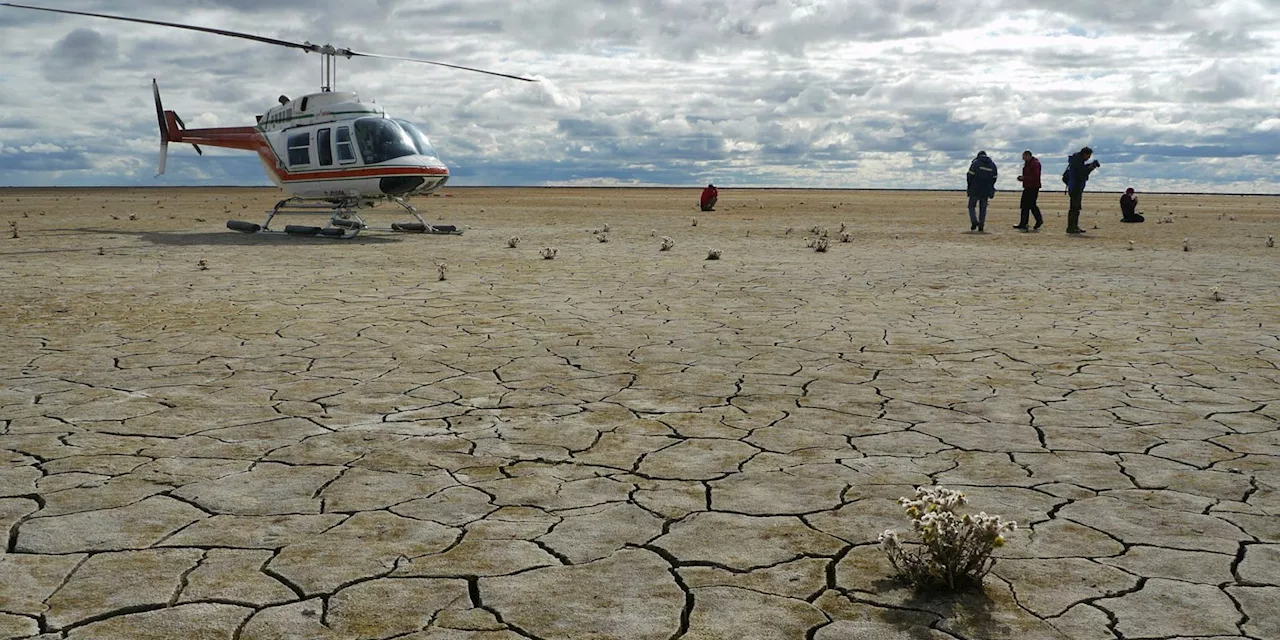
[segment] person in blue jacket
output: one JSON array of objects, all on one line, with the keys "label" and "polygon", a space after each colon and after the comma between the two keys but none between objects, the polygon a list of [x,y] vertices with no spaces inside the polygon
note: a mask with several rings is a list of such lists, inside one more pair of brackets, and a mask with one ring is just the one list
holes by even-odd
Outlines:
[{"label": "person in blue jacket", "polygon": [[967,194],[969,198],[968,209],[971,225],[971,231],[984,231],[989,199],[995,194],[995,186],[998,176],[998,170],[996,165],[984,151],[979,151],[971,163],[967,175]]},{"label": "person in blue jacket", "polygon": [[1086,232],[1079,227],[1079,218],[1081,213],[1083,192],[1088,179],[1092,171],[1100,167],[1100,163],[1096,159],[1089,163],[1094,151],[1086,145],[1078,152],[1069,156],[1066,177],[1069,201],[1067,234],[1082,234]]}]

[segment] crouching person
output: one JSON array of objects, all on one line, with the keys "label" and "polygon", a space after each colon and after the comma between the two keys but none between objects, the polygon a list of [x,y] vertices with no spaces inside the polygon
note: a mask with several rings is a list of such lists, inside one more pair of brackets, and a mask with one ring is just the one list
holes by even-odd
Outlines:
[{"label": "crouching person", "polygon": [[1128,223],[1140,223],[1145,221],[1144,216],[1136,212],[1137,202],[1134,188],[1128,188],[1124,194],[1120,199],[1120,205],[1122,212],[1122,218],[1121,222]]},{"label": "crouching person", "polygon": [[702,192],[700,200],[700,207],[702,211],[713,211],[714,207],[718,200],[718,189],[713,184],[709,184]]}]

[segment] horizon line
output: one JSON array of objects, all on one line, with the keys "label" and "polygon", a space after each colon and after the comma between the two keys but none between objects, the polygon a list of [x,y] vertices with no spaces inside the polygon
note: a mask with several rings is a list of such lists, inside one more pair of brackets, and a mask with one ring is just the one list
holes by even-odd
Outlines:
[{"label": "horizon line", "polygon": [[[280,191],[276,185],[89,185],[67,186],[0,186],[0,191],[11,190],[69,190],[100,189],[104,190],[143,189],[268,189]],[[441,188],[458,189],[641,189],[664,190],[694,190],[703,188],[701,184],[688,186],[660,185],[461,185]],[[847,191],[906,192],[965,193],[966,189],[866,187],[794,187],[760,186],[724,187],[716,188],[740,191]],[[1266,193],[1183,191],[1140,191],[1136,193],[1151,195],[1228,196],[1251,197],[1280,197],[1280,192]],[[1101,194],[1124,194],[1124,191],[1095,190],[1088,193]],[[1019,193],[1023,190],[997,190],[997,193]],[[1057,191],[1041,189],[1041,193]],[[429,197],[435,193],[423,197]]]}]

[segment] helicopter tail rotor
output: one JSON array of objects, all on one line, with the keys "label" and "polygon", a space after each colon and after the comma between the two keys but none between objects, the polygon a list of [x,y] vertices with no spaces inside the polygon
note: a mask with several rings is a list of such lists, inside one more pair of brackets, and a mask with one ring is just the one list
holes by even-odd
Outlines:
[{"label": "helicopter tail rotor", "polygon": [[162,105],[157,81],[153,78],[153,91],[159,127],[161,141],[160,145],[159,166],[157,177],[165,173],[167,158],[168,144],[170,140],[169,132],[166,120],[165,112]]},{"label": "helicopter tail rotor", "polygon": [[[159,161],[159,169],[157,176],[164,174],[166,167],[168,146],[169,142],[183,142],[183,136],[181,132],[186,129],[185,124],[175,112],[164,109],[160,97],[157,80],[153,79],[153,94],[155,102],[161,141]],[[199,155],[203,155],[203,151],[198,144],[191,143]]]}]

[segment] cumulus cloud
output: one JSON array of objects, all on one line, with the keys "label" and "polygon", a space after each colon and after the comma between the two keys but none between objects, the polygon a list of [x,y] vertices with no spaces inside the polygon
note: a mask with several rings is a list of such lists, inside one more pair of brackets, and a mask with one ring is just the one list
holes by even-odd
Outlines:
[{"label": "cumulus cloud", "polygon": [[100,68],[114,62],[117,55],[116,38],[93,29],[80,28],[72,31],[57,42],[42,60],[42,66],[45,78],[51,82],[60,83],[81,81],[94,76],[94,68]]}]

